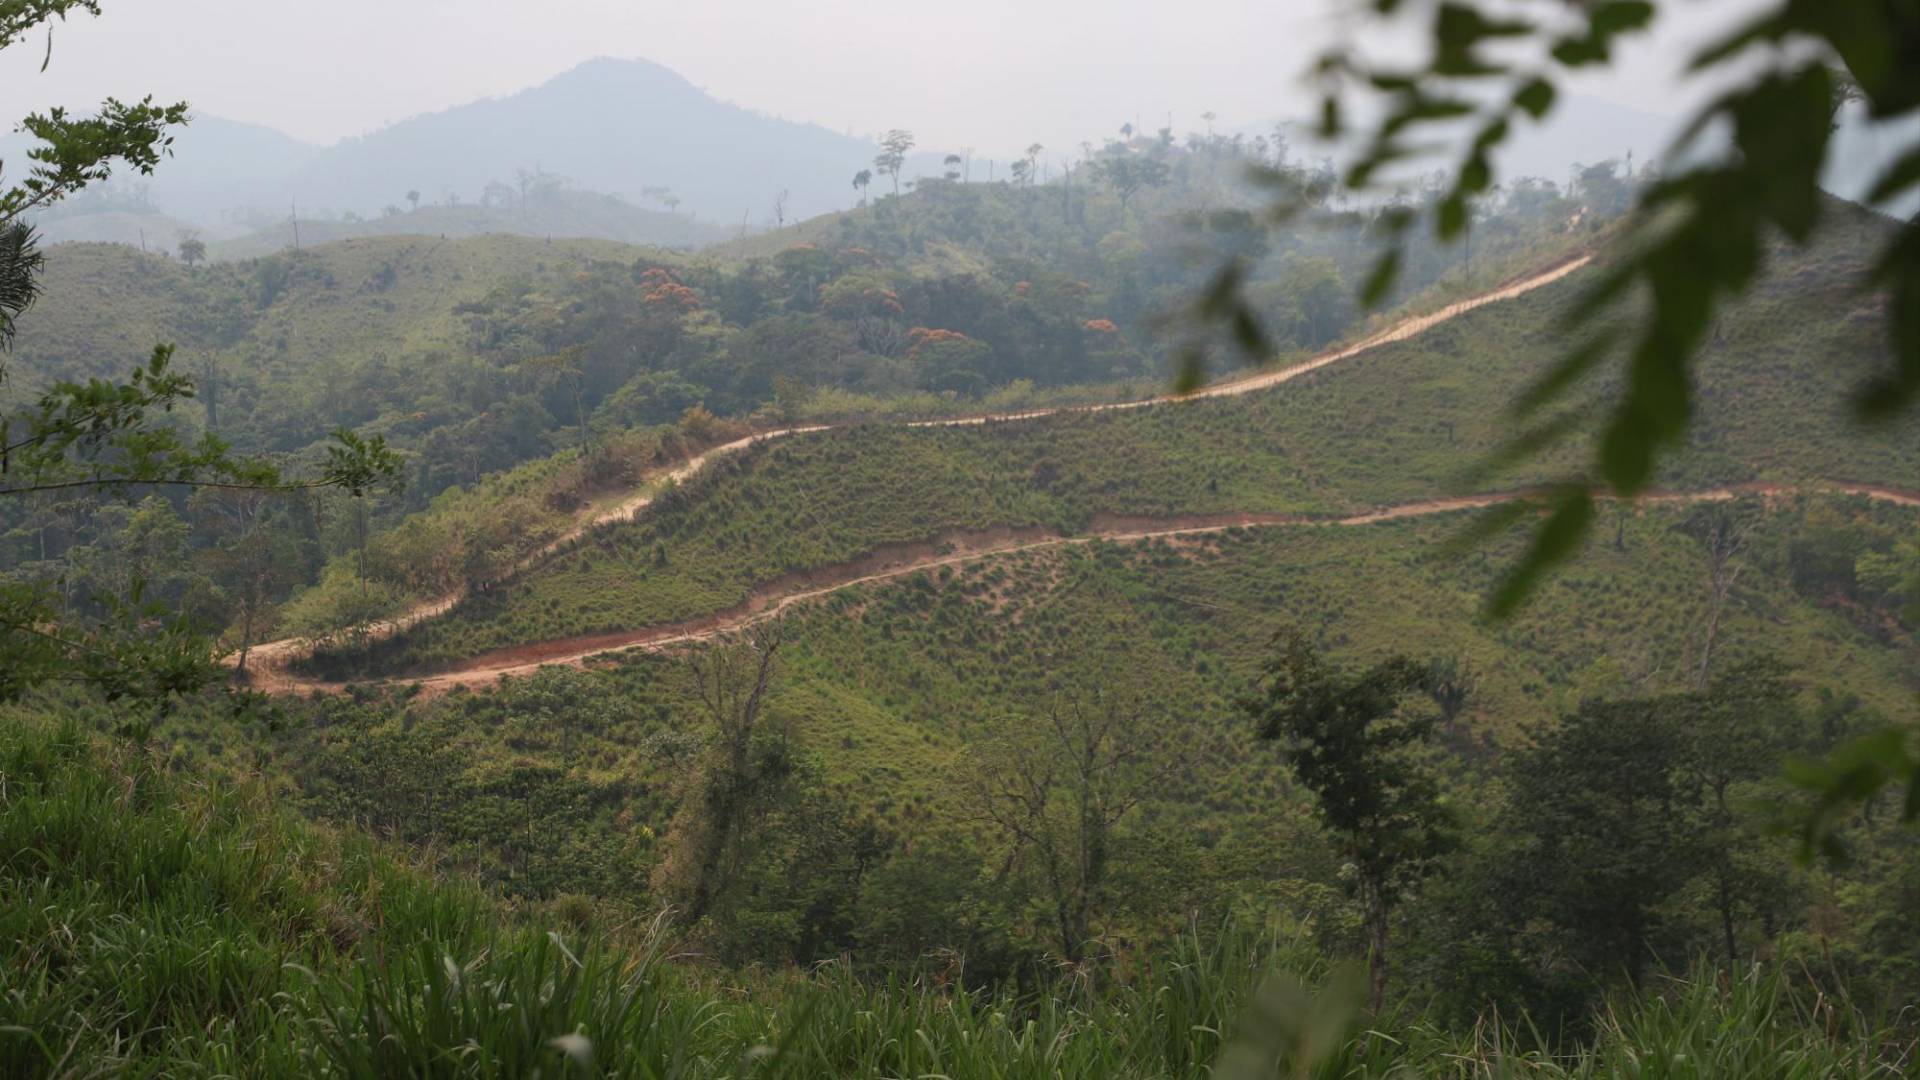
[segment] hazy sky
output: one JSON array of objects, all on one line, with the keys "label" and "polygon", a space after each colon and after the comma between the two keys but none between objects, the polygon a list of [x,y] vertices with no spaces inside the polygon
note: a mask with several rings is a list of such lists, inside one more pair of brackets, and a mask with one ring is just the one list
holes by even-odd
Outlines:
[{"label": "hazy sky", "polygon": [[[83,105],[107,93],[187,99],[203,112],[269,125],[323,144],[423,112],[527,87],[595,55],[648,58],[672,67],[720,99],[860,135],[899,125],[916,131],[923,145],[1000,152],[1035,140],[1060,148],[1108,133],[1128,118],[1191,131],[1210,108],[1225,127],[1260,127],[1279,114],[1301,111],[1299,74],[1318,45],[1337,33],[1339,0],[949,0],[940,4],[847,0],[540,0],[106,0],[104,15],[56,27],[51,68],[41,75],[42,39],[0,53],[0,118],[55,101]],[[1634,66],[1582,91],[1651,112],[1672,111],[1661,62]]]}]

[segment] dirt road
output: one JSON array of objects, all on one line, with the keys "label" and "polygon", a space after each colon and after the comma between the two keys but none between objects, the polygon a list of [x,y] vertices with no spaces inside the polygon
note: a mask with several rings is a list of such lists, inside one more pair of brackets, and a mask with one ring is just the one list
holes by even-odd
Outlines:
[{"label": "dirt road", "polygon": [[[1189,395],[1168,394],[1129,402],[1053,407],[996,414],[908,422],[905,426],[919,428],[968,426],[1039,419],[1064,413],[1118,411],[1188,400],[1234,396],[1271,388],[1323,367],[1391,343],[1406,340],[1430,328],[1474,309],[1522,295],[1566,277],[1590,263],[1592,255],[1580,255],[1425,315],[1407,318],[1357,343],[1323,353],[1301,363],[1209,385]],[[568,546],[590,530],[612,523],[631,520],[653,503],[659,490],[668,483],[682,483],[701,473],[711,462],[771,440],[829,430],[835,425],[813,424],[765,431],[710,448],[662,474],[649,477],[635,494],[594,514],[517,563],[515,573],[530,568]],[[421,603],[401,614],[366,627],[362,634],[374,640],[384,639],[449,611],[462,597],[458,593]],[[257,644],[249,653],[249,666],[257,662],[267,669],[280,668],[315,647],[310,639],[292,638]]]},{"label": "dirt road", "polygon": [[[1539,497],[1536,491],[1524,490],[1412,502],[1339,518],[1268,514],[1239,514],[1181,517],[1158,522],[1100,521],[1087,533],[1064,537],[1038,529],[1002,529],[948,533],[930,542],[890,546],[855,561],[794,575],[766,584],[740,605],[699,618],[625,631],[552,640],[481,654],[452,671],[387,681],[395,685],[416,684],[429,693],[489,685],[507,676],[526,676],[547,665],[580,666],[592,658],[633,649],[662,650],[738,631],[777,617],[794,606],[844,590],[922,572],[1021,552],[1102,542],[1130,543],[1202,535],[1249,527],[1358,527],[1413,518],[1455,513]],[[1774,485],[1748,484],[1690,492],[1654,492],[1638,497],[1642,504],[1704,503],[1749,496],[1846,494],[1920,508],[1920,494],[1857,484]],[[298,676],[279,665],[265,665],[255,674],[255,688],[278,693],[340,691],[344,684]]]}]

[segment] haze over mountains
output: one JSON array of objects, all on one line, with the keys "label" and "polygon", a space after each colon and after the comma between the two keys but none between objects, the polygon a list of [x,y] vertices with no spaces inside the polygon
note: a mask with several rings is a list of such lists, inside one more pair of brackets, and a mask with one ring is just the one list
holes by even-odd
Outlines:
[{"label": "haze over mountains", "polygon": [[[843,208],[857,200],[848,180],[878,152],[872,140],[778,118],[718,100],[673,71],[652,61],[599,58],[582,64],[532,88],[412,118],[326,148],[262,127],[203,114],[177,136],[174,155],[151,178],[120,178],[112,188],[88,192],[40,222],[47,242],[102,241],[169,249],[182,231],[195,230],[212,244],[215,257],[249,257],[290,246],[372,234],[473,235],[487,233],[585,237],[676,247],[694,246]],[[1562,178],[1577,164],[1627,157],[1648,163],[1665,148],[1669,119],[1589,98],[1572,97],[1540,128],[1527,131],[1503,154],[1506,174]],[[909,156],[901,180],[940,174],[948,148],[931,147]],[[1856,197],[1878,170],[1868,165],[1832,171],[1836,191]],[[0,139],[0,161],[22,162],[29,140],[17,134]],[[1846,146],[1873,150],[1850,122]],[[1040,158],[1045,167],[1075,151],[1054,147]],[[1296,153],[1315,154],[1302,132]],[[303,237],[295,238],[291,223],[297,212]],[[975,160],[974,180],[988,172]],[[876,176],[876,195],[890,185]]]},{"label": "haze over mountains", "polygon": [[583,188],[614,194],[639,204],[656,188],[667,188],[682,201],[679,210],[701,218],[758,223],[782,189],[789,192],[788,216],[807,216],[846,206],[854,199],[848,178],[877,152],[871,143],[813,125],[780,120],[716,100],[667,68],[647,61],[597,59],[523,92],[410,119],[359,139],[347,140],[311,161],[290,179],[293,185],[362,212],[395,200],[397,178],[440,201],[447,190],[475,199],[490,180],[512,183],[518,170],[543,170],[564,176]]},{"label": "haze over mountains", "polygon": [[[115,233],[144,222],[159,230],[176,221],[207,231],[215,241],[286,221],[296,204],[301,218],[377,217],[418,192],[422,206],[514,205],[537,175],[550,176],[546,186],[610,195],[638,210],[648,209],[735,232],[773,222],[775,200],[785,194],[783,212],[789,221],[845,207],[856,199],[848,179],[876,155],[874,143],[813,125],[782,120],[716,100],[667,68],[647,61],[600,59],[587,62],[534,88],[407,120],[324,149],[262,127],[201,115],[178,139],[175,156],[151,177],[120,184],[120,197],[77,203],[48,225],[48,239],[133,240]],[[661,218],[656,229],[629,229],[607,238],[681,245],[719,238],[720,230],[670,226]],[[23,158],[29,140],[17,134],[0,141],[0,160]],[[917,155],[904,170],[908,176],[935,169],[939,158]],[[550,231],[502,220],[493,231]],[[77,220],[97,214],[117,215],[106,223]]]}]

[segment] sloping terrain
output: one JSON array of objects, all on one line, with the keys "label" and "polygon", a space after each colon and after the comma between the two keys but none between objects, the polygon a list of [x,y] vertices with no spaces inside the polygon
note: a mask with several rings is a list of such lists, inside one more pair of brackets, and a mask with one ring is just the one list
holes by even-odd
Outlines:
[{"label": "sloping terrain", "polygon": [[121,377],[157,344],[175,343],[187,368],[197,371],[206,358],[232,368],[231,377],[266,381],[269,370],[306,368],[327,370],[333,378],[372,354],[459,348],[465,339],[457,304],[479,300],[516,278],[556,280],[596,260],[631,261],[640,250],[611,242],[498,236],[447,239],[423,234],[357,239],[236,263],[192,267],[113,244],[64,244],[47,253],[42,296],[22,319],[9,373],[31,384],[58,378]]},{"label": "sloping terrain", "polygon": [[[1556,479],[1585,460],[1585,445],[1570,442],[1490,481],[1466,475],[1513,434],[1502,409],[1552,357],[1542,348],[1581,285],[1578,274],[1510,302],[1486,307],[1266,393],[995,423],[927,428],[868,426],[764,444],[709,470],[635,522],[599,531],[574,551],[361,656],[322,658],[324,674],[442,665],[489,650],[683,621],[743,604],[761,582],[854,560],[883,545],[928,542],[947,529],[1048,528],[1067,535],[1085,529],[1097,514],[1141,518],[1204,514],[1343,514],[1474,490],[1509,490]],[[1905,424],[1861,431],[1845,411],[1846,392],[1871,370],[1883,348],[1879,310],[1856,290],[1858,251],[1840,234],[1808,254],[1787,255],[1778,274],[1726,322],[1701,366],[1698,436],[1669,468],[1662,486],[1680,491],[1744,484],[1920,486],[1920,430]]]},{"label": "sloping terrain", "polygon": [[[968,749],[1069,701],[1141,710],[1178,734],[1182,770],[1148,801],[1147,817],[1202,830],[1209,844],[1266,835],[1276,806],[1289,804],[1273,755],[1260,750],[1237,710],[1276,631],[1301,627],[1344,663],[1401,651],[1456,659],[1471,672],[1472,694],[1443,737],[1464,763],[1486,762],[1585,697],[1651,693],[1690,686],[1700,663],[1709,598],[1706,550],[1688,530],[1697,505],[1675,500],[1646,504],[1599,535],[1511,621],[1478,618],[1487,590],[1526,540],[1519,527],[1464,555],[1447,554],[1462,519],[1456,513],[1371,521],[1361,526],[1222,527],[1120,541],[1008,543],[974,557],[950,550],[929,564],[819,592],[778,609],[785,670],[770,700],[774,726],[820,756],[836,799],[906,835],[949,828]],[[305,728],[285,751],[319,813],[379,817],[402,835],[503,866],[480,805],[543,805],[533,880],[546,890],[621,891],[614,852],[648,848],[633,830],[665,831],[684,717],[700,714],[678,648],[600,655],[579,669],[522,667],[503,680],[430,680],[443,694],[360,692],[326,714],[360,719]],[[1738,587],[1724,612],[1711,663],[1716,671],[1760,655],[1785,662],[1802,693],[1846,726],[1920,717],[1920,640],[1798,568],[1816,552],[1920,530],[1920,507],[1845,496],[1779,497],[1716,504],[1753,517]],[[390,765],[429,756],[417,774]],[[676,643],[701,648],[698,632]]]},{"label": "sloping terrain", "polygon": [[[783,617],[789,609],[847,590],[921,573],[1051,549],[1101,543],[1182,542],[1219,533],[1259,528],[1356,528],[1526,502],[1537,493],[1522,491],[1408,503],[1346,517],[1267,514],[1222,514],[1144,519],[1097,517],[1083,532],[1067,537],[1038,526],[949,531],[928,542],[885,544],[847,563],[815,567],[760,584],[738,605],[690,619],[537,641],[491,650],[440,673],[404,679],[408,685],[438,693],[454,687],[479,687],[532,674],[549,665],[575,665],[631,649],[663,650],[720,639]],[[1678,493],[1651,493],[1636,501],[1642,506],[1683,507],[1757,497],[1767,499],[1852,495],[1870,502],[1920,509],[1920,493],[1861,485],[1751,485]],[[294,637],[261,645],[252,650],[249,684],[256,690],[281,693],[344,689],[341,683],[294,673],[314,643]],[[367,627],[358,637],[377,648],[395,636],[426,625],[452,611],[462,598],[452,596],[417,606],[400,617]]]},{"label": "sloping terrain", "polygon": [[[300,243],[309,247],[351,239],[386,236],[423,236],[444,239],[500,234],[546,239],[591,239],[631,245],[691,249],[730,235],[726,228],[680,215],[637,207],[620,198],[595,192],[555,188],[532,195],[521,205],[429,204],[404,212],[392,205],[380,214],[352,220],[301,220],[298,228]],[[289,221],[209,245],[212,257],[231,260],[262,257],[292,248],[295,230]]]}]

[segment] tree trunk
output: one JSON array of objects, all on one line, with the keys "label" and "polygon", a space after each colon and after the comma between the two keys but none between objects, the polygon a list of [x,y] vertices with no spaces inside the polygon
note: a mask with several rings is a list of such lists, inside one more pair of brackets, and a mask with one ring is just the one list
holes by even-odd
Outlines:
[{"label": "tree trunk", "polygon": [[257,603],[251,595],[243,608],[242,625],[242,639],[236,665],[236,675],[244,679],[253,636],[253,628]]},{"label": "tree trunk", "polygon": [[1700,663],[1695,682],[1696,688],[1704,688],[1708,681],[1712,657],[1717,635],[1717,630],[1724,604],[1724,593],[1717,593],[1710,609],[1701,652]]},{"label": "tree trunk", "polygon": [[360,577],[361,594],[364,601],[367,594],[368,574],[366,562],[367,556],[368,532],[367,514],[364,497],[356,496],[358,544],[359,553],[358,566]]},{"label": "tree trunk", "polygon": [[1365,911],[1364,918],[1368,938],[1369,958],[1369,1013],[1377,1017],[1383,1008],[1388,972],[1388,956],[1389,930],[1387,913],[1376,888],[1367,886],[1364,895]]},{"label": "tree trunk", "polygon": [[1736,942],[1732,912],[1732,901],[1727,873],[1724,868],[1718,876],[1718,897],[1727,958],[1727,969],[1730,975],[1736,971]]}]

